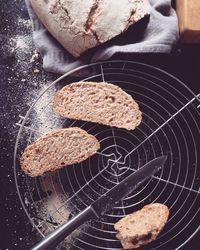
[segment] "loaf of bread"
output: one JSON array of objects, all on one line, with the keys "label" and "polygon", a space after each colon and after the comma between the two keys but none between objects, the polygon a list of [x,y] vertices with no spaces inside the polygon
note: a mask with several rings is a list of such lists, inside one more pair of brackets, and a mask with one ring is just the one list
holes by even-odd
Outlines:
[{"label": "loaf of bread", "polygon": [[158,235],[161,231],[166,223],[169,215],[168,207],[162,204],[156,203],[154,204],[146,205],[140,210],[128,215],[117,222],[114,227],[117,232],[116,236],[120,241],[124,249],[135,249],[147,244],[151,242],[156,239]]},{"label": "loaf of bread", "polygon": [[20,162],[22,170],[27,174],[32,177],[39,176],[43,175],[44,173],[54,171],[63,167],[69,165],[81,162],[85,160],[89,157],[96,153],[100,146],[100,145],[97,139],[82,129],[75,127],[71,127],[73,128],[57,129],[52,131],[44,135],[27,147],[21,157]]},{"label": "loaf of bread", "polygon": [[42,22],[53,36],[61,43],[64,48],[70,52],[73,56],[77,57],[87,50],[105,42],[120,34],[129,28],[133,24],[141,19],[145,16],[150,14],[150,5],[148,0],[119,0],[121,1],[113,0],[30,0],[32,6],[37,15]]},{"label": "loaf of bread", "polygon": [[115,85],[103,82],[79,82],[77,83],[73,83],[66,86],[56,93],[53,99],[53,108],[54,112],[65,118],[94,122],[101,124],[107,125],[112,127],[125,128],[129,130],[133,130],[140,124],[142,117],[139,108],[138,104],[134,101],[132,97],[122,90],[122,89]]}]

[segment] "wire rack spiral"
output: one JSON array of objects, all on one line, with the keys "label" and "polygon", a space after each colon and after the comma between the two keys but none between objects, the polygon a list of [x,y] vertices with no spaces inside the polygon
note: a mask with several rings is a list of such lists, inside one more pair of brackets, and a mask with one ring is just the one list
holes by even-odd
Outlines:
[{"label": "wire rack spiral", "polygon": [[[14,161],[14,171],[17,190],[24,209],[30,220],[39,233],[43,236],[81,211],[103,194],[130,174],[155,157],[162,155],[168,155],[168,159],[162,171],[147,182],[140,188],[118,203],[116,207],[107,213],[102,218],[90,222],[78,229],[69,237],[56,248],[58,249],[105,249],[121,249],[120,243],[116,238],[116,233],[113,226],[115,222],[126,215],[135,211],[152,202],[158,202],[166,204],[170,211],[170,216],[166,226],[159,236],[156,241],[143,248],[146,249],[179,249],[199,231],[200,219],[200,152],[199,148],[200,136],[200,124],[199,101],[200,95],[195,95],[187,86],[171,75],[157,68],[136,62],[116,61],[111,61],[84,66],[65,74],[42,91],[25,116],[21,116],[18,124],[20,128],[16,142]],[[107,127],[93,123],[61,119],[52,112],[52,98],[55,92],[65,85],[75,81],[106,81],[118,85],[135,99],[139,105],[143,115],[142,123],[136,130],[132,131]],[[100,141],[101,149],[96,155],[81,163],[70,166],[51,174],[36,178],[30,178],[21,172],[19,164],[19,158],[25,147],[41,135],[53,128],[78,126],[93,134]]]}]

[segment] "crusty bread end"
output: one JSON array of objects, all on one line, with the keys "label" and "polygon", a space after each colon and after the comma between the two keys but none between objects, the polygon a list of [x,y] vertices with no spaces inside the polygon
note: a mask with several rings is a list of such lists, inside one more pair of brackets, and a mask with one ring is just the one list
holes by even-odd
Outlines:
[{"label": "crusty bread end", "polygon": [[117,222],[114,227],[117,232],[116,236],[120,241],[124,249],[135,249],[147,244],[151,242],[156,239],[158,235],[161,231],[166,223],[169,215],[169,211],[166,205],[158,203],[153,203],[155,204],[150,204],[145,206],[140,210],[126,216]]},{"label": "crusty bread end", "polygon": [[122,0],[118,1],[114,0],[43,0],[30,0],[31,5],[37,15],[42,22],[51,34],[65,49],[75,57],[78,57],[88,50],[106,42],[126,31],[129,27],[137,22],[146,16],[150,15],[150,11],[151,7],[148,0]]}]

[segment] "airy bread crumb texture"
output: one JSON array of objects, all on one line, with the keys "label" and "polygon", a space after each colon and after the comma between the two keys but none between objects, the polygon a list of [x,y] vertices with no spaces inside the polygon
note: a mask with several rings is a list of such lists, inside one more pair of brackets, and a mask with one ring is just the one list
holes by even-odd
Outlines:
[{"label": "airy bread crumb texture", "polygon": [[155,204],[150,204],[145,206],[140,210],[126,216],[117,222],[114,227],[117,232],[116,236],[120,241],[124,249],[135,249],[147,244],[151,242],[156,239],[158,235],[161,231],[166,223],[169,215],[169,211],[166,205],[158,203],[153,203]]},{"label": "airy bread crumb texture", "polygon": [[130,130],[135,129],[141,122],[142,116],[138,105],[131,96],[115,85],[104,82],[80,82],[76,83],[73,83],[66,86],[56,93],[53,100],[53,108],[54,112],[61,116],[65,118],[81,120],[85,121],[94,122],[101,124],[107,125],[113,127],[124,128]]},{"label": "airy bread crumb texture", "polygon": [[32,177],[39,176],[43,175],[44,173],[54,171],[68,165],[79,163],[85,160],[89,157],[95,154],[100,147],[98,140],[92,135],[88,134],[87,132],[82,129],[75,127],[71,128],[57,129],[50,132],[44,135],[38,139],[26,148],[20,159],[21,169],[27,174]]}]

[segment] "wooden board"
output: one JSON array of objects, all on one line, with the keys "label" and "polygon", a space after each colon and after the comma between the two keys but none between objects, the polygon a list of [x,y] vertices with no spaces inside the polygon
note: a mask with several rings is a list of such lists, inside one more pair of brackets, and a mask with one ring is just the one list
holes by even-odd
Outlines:
[{"label": "wooden board", "polygon": [[200,0],[176,0],[176,9],[178,17],[179,22],[179,26],[181,38],[182,43],[200,43]]}]

